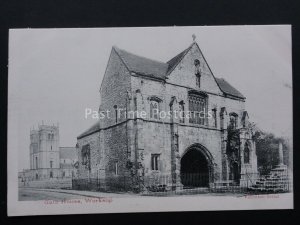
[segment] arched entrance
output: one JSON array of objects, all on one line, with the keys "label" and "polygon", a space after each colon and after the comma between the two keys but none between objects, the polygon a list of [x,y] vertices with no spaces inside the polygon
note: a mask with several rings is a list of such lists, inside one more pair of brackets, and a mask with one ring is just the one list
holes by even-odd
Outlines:
[{"label": "arched entrance", "polygon": [[208,187],[209,185],[210,180],[212,180],[212,158],[210,154],[203,146],[199,145],[194,145],[187,149],[185,153],[181,159],[181,170],[180,172],[181,182],[184,186],[189,187]]}]

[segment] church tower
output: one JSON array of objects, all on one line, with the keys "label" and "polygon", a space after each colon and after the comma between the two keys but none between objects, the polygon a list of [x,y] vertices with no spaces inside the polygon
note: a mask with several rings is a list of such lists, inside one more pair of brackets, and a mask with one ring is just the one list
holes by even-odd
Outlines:
[{"label": "church tower", "polygon": [[39,125],[38,130],[30,130],[30,169],[37,170],[38,172],[36,176],[53,177],[53,173],[52,169],[56,169],[60,168],[59,153],[59,127],[54,125]]}]

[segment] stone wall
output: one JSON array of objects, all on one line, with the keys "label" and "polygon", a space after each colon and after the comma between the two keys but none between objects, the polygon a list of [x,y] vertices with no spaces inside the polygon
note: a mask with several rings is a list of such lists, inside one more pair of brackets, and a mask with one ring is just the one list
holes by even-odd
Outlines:
[{"label": "stone wall", "polygon": [[[79,139],[77,141],[78,160],[79,164],[78,173],[78,177],[82,178],[86,178],[90,176],[96,176],[101,175],[96,173],[100,173],[104,169],[101,164],[100,162],[102,158],[101,152],[100,149],[100,132],[96,132],[92,134]],[[85,165],[82,164],[82,146],[89,144],[90,148],[90,158],[91,170],[88,170]]]},{"label": "stone wall", "polygon": [[117,106],[118,109],[126,109],[127,105],[127,91],[130,91],[131,86],[130,85],[130,79],[131,77],[129,72],[114,49],[112,49],[111,53],[103,80],[101,85],[100,92],[100,99],[101,103],[100,107],[100,111],[110,111],[109,115],[107,115],[105,119],[100,119],[100,124],[101,128],[106,128],[115,124],[123,121],[126,119],[124,114],[125,110],[120,111],[121,114],[116,123],[115,110],[114,106]]}]

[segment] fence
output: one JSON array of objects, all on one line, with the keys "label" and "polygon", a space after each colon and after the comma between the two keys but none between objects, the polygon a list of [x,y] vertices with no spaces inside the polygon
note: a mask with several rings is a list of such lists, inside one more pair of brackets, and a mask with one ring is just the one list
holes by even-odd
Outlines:
[{"label": "fence", "polygon": [[31,180],[27,179],[19,180],[19,187],[21,188],[25,187],[26,188],[30,187],[31,188],[40,188],[59,189],[71,189],[72,187],[72,179],[70,178],[63,178],[65,179],[59,178],[50,178],[52,179],[36,180]]},{"label": "fence", "polygon": [[[96,178],[74,179],[72,181],[72,188],[79,190],[87,190],[111,192],[140,192],[147,195],[162,195],[210,193],[270,193],[287,192],[291,191],[292,185],[288,173],[278,173],[262,176],[256,173],[248,174],[242,174],[239,180],[233,181],[234,180],[218,181],[211,182],[207,174],[195,173],[190,174],[181,174],[180,181],[169,175],[154,174],[142,177],[137,181],[130,177],[121,176],[106,178]],[[222,177],[219,173],[218,177]]]},{"label": "fence", "polygon": [[72,188],[78,190],[89,190],[94,191],[115,192],[131,192],[135,191],[132,184],[132,179],[128,177],[124,176],[120,176],[116,177],[113,177],[108,179],[102,178],[88,178],[76,179],[72,179]]}]

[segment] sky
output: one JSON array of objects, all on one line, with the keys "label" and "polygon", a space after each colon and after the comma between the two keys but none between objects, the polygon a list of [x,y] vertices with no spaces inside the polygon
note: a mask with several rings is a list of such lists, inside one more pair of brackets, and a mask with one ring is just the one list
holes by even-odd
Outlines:
[{"label": "sky", "polygon": [[215,26],[193,27],[119,28],[43,29],[12,29],[9,33],[9,94],[8,99],[9,109],[8,116],[17,120],[18,130],[14,132],[18,137],[18,160],[19,170],[29,168],[29,132],[33,127],[37,128],[38,124],[59,124],[60,134],[60,146],[76,146],[76,137],[97,121],[85,118],[85,109],[98,110],[100,99],[99,90],[108,60],[112,46],[116,46],[141,56],[165,62],[187,48],[192,42],[192,35],[196,34],[196,41],[201,49],[214,75],[225,79],[241,92],[246,98],[246,107],[251,121],[264,131],[271,132],[278,136],[288,137],[292,141],[292,88],[291,27],[287,25],[271,26]]}]

